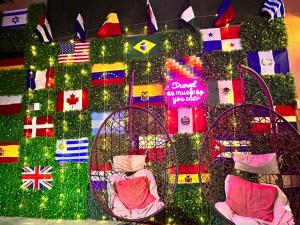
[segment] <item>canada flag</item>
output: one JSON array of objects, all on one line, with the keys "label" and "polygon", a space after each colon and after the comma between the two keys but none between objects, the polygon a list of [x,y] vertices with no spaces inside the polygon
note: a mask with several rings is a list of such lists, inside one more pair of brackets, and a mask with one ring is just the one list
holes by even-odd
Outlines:
[{"label": "canada flag", "polygon": [[57,110],[58,112],[62,112],[76,110],[87,110],[89,106],[88,103],[88,91],[84,89],[82,90],[77,90],[59,91],[57,94]]}]

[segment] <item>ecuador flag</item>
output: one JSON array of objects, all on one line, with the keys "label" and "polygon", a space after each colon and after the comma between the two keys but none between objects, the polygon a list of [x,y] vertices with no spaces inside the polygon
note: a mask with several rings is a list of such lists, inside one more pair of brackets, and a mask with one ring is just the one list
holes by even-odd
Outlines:
[{"label": "ecuador flag", "polygon": [[133,105],[140,106],[159,106],[163,104],[163,85],[159,83],[153,83],[155,84],[139,85],[133,86]]},{"label": "ecuador flag", "polygon": [[0,163],[16,163],[18,162],[19,148],[19,143],[17,142],[0,142]]}]

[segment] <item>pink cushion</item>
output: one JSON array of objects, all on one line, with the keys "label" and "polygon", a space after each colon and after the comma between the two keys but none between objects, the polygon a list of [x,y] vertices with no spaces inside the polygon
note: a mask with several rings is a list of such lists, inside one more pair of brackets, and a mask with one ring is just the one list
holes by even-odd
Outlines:
[{"label": "pink cushion", "polygon": [[114,156],[113,159],[113,169],[118,172],[135,172],[139,170],[144,168],[146,156],[144,155],[121,155],[117,156]]},{"label": "pink cushion", "polygon": [[274,218],[273,213],[274,203],[276,199],[277,195],[277,191],[276,187],[261,184],[253,183],[236,176],[229,176],[228,191],[226,202],[230,207],[234,213],[240,216],[258,218],[267,221],[272,222]]},{"label": "pink cushion", "polygon": [[156,199],[151,193],[150,194],[148,181],[146,177],[135,177],[137,178],[133,178],[116,182],[115,183],[115,188],[118,196],[120,200],[124,205],[126,208],[130,210],[135,209],[142,209],[146,207],[147,205],[156,200]]}]

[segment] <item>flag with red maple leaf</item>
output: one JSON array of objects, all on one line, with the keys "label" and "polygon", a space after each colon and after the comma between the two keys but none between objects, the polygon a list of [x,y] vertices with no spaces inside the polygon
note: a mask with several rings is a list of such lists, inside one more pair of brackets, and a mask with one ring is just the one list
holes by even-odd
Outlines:
[{"label": "flag with red maple leaf", "polygon": [[76,110],[87,110],[89,106],[88,103],[88,91],[84,89],[82,90],[77,90],[59,91],[57,94],[57,110],[58,112],[62,112]]}]

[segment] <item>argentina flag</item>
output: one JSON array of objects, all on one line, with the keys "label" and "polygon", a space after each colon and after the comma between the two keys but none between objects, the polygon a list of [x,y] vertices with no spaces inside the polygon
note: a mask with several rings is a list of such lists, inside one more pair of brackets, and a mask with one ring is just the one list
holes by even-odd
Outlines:
[{"label": "argentina flag", "polygon": [[265,0],[261,11],[264,13],[264,12],[270,15],[271,19],[273,19],[280,18],[285,16],[285,9],[284,5],[283,0]]},{"label": "argentina flag", "polygon": [[3,28],[14,28],[25,27],[25,26],[27,23],[27,18],[28,12],[27,8],[25,9],[20,9],[16,10],[4,11],[2,14],[2,24],[1,24]]},{"label": "argentina flag", "polygon": [[84,137],[85,138],[73,139],[69,139],[57,140],[56,147],[56,149],[55,160],[60,163],[73,162],[87,162],[88,158],[88,150],[89,142],[88,138]]},{"label": "argentina flag", "polygon": [[74,27],[75,27],[75,32],[78,39],[79,40],[82,42],[84,42],[86,37],[86,31],[85,31],[83,18],[81,14],[81,13],[80,11],[77,15],[77,16]]}]

